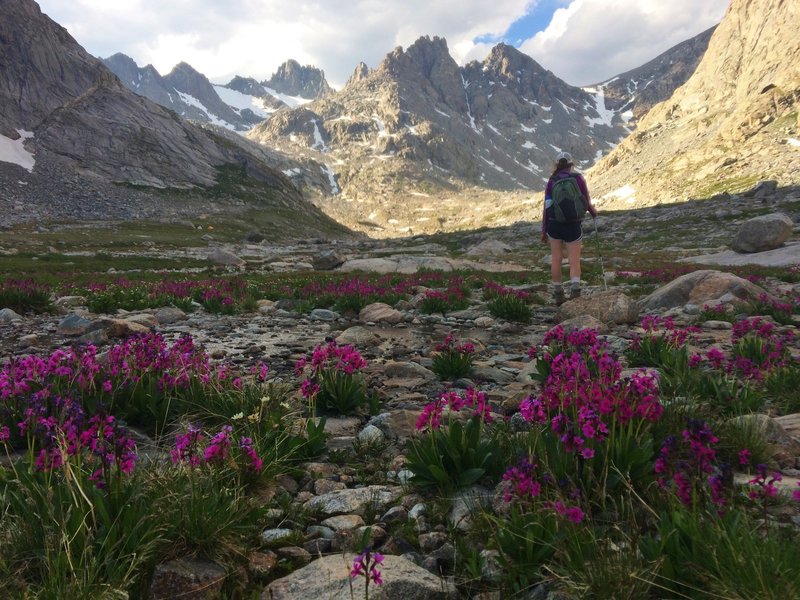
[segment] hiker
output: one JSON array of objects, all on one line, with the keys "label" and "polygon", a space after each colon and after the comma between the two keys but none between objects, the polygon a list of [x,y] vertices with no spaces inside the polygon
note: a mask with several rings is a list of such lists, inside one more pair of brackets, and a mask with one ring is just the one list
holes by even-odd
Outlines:
[{"label": "hiker", "polygon": [[[563,243],[566,245],[571,282],[570,299],[579,297],[581,293],[581,268],[580,263],[582,232],[581,222],[586,211],[596,218],[597,212],[591,201],[586,183],[581,173],[571,172],[574,165],[571,155],[563,151],[556,160],[555,168],[546,185],[541,238],[543,243],[549,243],[551,250],[551,272],[554,291],[554,301],[558,306],[566,300],[562,282]],[[562,209],[570,201],[567,197],[574,192],[575,206]],[[559,205],[556,211],[553,191],[557,184],[555,197]],[[571,177],[573,182],[558,183]]]}]

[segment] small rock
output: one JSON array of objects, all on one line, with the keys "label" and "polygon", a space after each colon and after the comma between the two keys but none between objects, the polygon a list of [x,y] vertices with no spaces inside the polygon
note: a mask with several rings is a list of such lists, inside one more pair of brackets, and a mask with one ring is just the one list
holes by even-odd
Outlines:
[{"label": "small rock", "polygon": [[294,533],[293,529],[283,528],[277,528],[273,529],[269,529],[262,532],[261,537],[262,541],[266,544],[274,544],[282,542],[291,537]]}]

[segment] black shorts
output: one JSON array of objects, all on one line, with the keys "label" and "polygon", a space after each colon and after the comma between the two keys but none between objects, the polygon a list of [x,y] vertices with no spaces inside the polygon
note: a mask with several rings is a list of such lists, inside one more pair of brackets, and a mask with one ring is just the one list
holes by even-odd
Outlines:
[{"label": "black shorts", "polygon": [[573,223],[561,223],[554,220],[549,220],[547,226],[547,230],[546,232],[550,239],[559,240],[569,243],[581,240],[583,235],[581,222]]}]

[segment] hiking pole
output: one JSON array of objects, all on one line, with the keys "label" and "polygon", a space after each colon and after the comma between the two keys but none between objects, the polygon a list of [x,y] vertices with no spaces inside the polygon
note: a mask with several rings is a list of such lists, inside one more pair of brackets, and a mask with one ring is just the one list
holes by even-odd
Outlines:
[{"label": "hiking pole", "polygon": [[593,218],[595,237],[597,244],[597,249],[600,261],[602,277],[604,286],[604,291],[608,290],[603,260],[600,243],[598,231],[596,222],[596,218]]}]

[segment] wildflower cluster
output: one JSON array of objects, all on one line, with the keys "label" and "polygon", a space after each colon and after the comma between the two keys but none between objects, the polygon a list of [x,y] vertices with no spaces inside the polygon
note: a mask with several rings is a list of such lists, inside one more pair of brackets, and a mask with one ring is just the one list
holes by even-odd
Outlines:
[{"label": "wildflower cluster", "polygon": [[[556,434],[564,449],[585,459],[593,458],[598,444],[603,443],[613,430],[630,426],[639,429],[642,423],[656,421],[664,411],[658,396],[658,379],[655,373],[641,370],[626,378],[621,379],[622,366],[598,340],[594,330],[581,330],[569,332],[557,328],[545,338],[544,344],[551,344],[534,351],[547,365],[547,373],[540,396],[530,396],[521,403],[520,412],[525,420],[548,426]],[[553,357],[553,348],[560,352]]]},{"label": "wildflower cluster", "polygon": [[[86,467],[91,473],[90,479],[99,488],[106,488],[113,479],[132,473],[138,459],[135,442],[114,416],[102,414],[88,416],[78,402],[60,397],[50,397],[40,391],[33,394],[37,397],[23,411],[22,418],[14,426],[0,425],[0,443],[10,443],[26,439],[34,468],[38,471],[54,471],[64,468],[68,462]],[[8,388],[3,388],[1,394],[8,392]],[[18,436],[13,435],[15,428]]]},{"label": "wildflower cluster", "polygon": [[426,405],[416,421],[416,431],[433,430],[439,429],[442,425],[442,418],[445,407],[452,413],[457,413],[465,409],[470,410],[470,416],[486,423],[491,423],[493,419],[491,412],[491,407],[487,399],[487,393],[470,388],[465,391],[463,396],[454,391],[444,393],[435,401]]},{"label": "wildflower cluster", "polygon": [[505,297],[512,296],[517,299],[525,302],[529,302],[531,297],[530,293],[526,291],[504,286],[494,281],[485,282],[483,295],[485,300],[493,300],[499,297]]},{"label": "wildflower cluster", "polygon": [[676,359],[680,360],[683,356],[687,354],[686,345],[699,330],[693,326],[682,328],[677,327],[671,317],[664,318],[654,315],[647,315],[642,320],[641,325],[645,332],[644,336],[638,336],[633,339],[630,346],[626,352],[626,356],[631,366],[661,366],[665,364],[669,364]]},{"label": "wildflower cluster", "polygon": [[22,313],[30,311],[39,312],[45,312],[51,308],[50,293],[49,287],[31,279],[21,280],[4,277],[0,284],[0,306]]},{"label": "wildflower cluster", "polygon": [[412,438],[406,457],[406,468],[412,472],[411,482],[422,487],[436,487],[445,492],[475,484],[484,476],[500,476],[505,465],[495,428],[488,427],[494,420],[486,393],[470,387],[462,393],[451,391],[443,394],[435,401],[426,405],[416,421],[416,428],[421,434]]},{"label": "wildflower cluster", "polygon": [[463,282],[459,278],[454,278],[450,280],[448,287],[444,290],[429,289],[425,291],[419,307],[422,312],[426,314],[440,313],[444,314],[456,310],[461,310],[467,307],[469,302],[465,290]]},{"label": "wildflower cluster", "polygon": [[783,324],[792,324],[792,315],[800,310],[800,304],[798,304],[798,298],[794,298],[794,302],[787,302],[773,297],[765,293],[761,293],[756,300],[748,304],[747,309],[750,314],[765,315],[769,315],[777,322]]},{"label": "wildflower cluster", "polygon": [[505,287],[493,282],[487,282],[484,288],[484,296],[488,301],[487,307],[493,316],[511,321],[525,323],[530,322],[532,314],[530,305],[533,299],[528,292],[521,290]]},{"label": "wildflower cluster", "polygon": [[713,403],[725,412],[737,414],[761,410],[765,400],[765,392],[775,399],[783,398],[790,405],[796,395],[797,382],[800,378],[797,361],[792,359],[790,347],[793,337],[790,332],[779,334],[774,324],[758,317],[739,321],[734,324],[732,337],[733,347],[731,354],[727,356],[715,346],[702,353],[692,354],[687,360],[688,371],[675,378],[684,388],[686,393]]},{"label": "wildflower cluster", "polygon": [[575,487],[567,493],[557,485],[555,478],[548,472],[540,467],[535,458],[522,458],[516,465],[508,468],[502,478],[504,485],[503,498],[506,503],[513,503],[526,508],[549,510],[573,523],[582,523],[586,514],[578,504],[567,504],[561,498],[565,496],[569,498],[571,502],[580,498],[580,491]]},{"label": "wildflower cluster", "polygon": [[759,317],[745,319],[734,324],[732,337],[733,349],[733,359],[731,367],[748,379],[761,379],[766,374],[787,365],[791,359],[789,347],[793,338],[792,331],[779,335],[774,324]]},{"label": "wildflower cluster", "polygon": [[[680,502],[687,507],[694,507],[706,496],[720,510],[728,503],[724,482],[729,474],[730,466],[725,464],[717,464],[717,459],[715,445],[720,441],[705,421],[689,419],[680,437],[676,436],[668,436],[664,441],[654,466],[658,484],[664,489],[673,489]],[[740,461],[747,455],[740,454]]]},{"label": "wildflower cluster", "polygon": [[769,475],[766,464],[759,463],[755,468],[756,472],[756,476],[747,482],[751,487],[748,493],[748,497],[752,500],[760,500],[764,502],[778,495],[778,489],[774,484],[782,480],[782,476],[780,472],[774,471]]},{"label": "wildflower cluster", "polygon": [[196,385],[217,385],[224,382],[235,389],[241,386],[241,380],[224,367],[212,367],[206,355],[195,347],[190,337],[184,337],[170,347],[160,335],[151,334],[130,338],[108,350],[102,363],[98,360],[96,347],[58,349],[46,357],[32,355],[11,361],[0,369],[0,437],[15,448],[29,447],[35,467],[40,470],[59,469],[68,457],[75,457],[93,470],[92,479],[99,485],[106,485],[112,475],[130,474],[137,460],[135,444],[117,418],[141,414],[134,402],[141,396],[153,403],[157,397],[178,406],[180,397]]},{"label": "wildflower cluster", "polygon": [[307,373],[301,385],[301,393],[311,404],[323,411],[337,411],[341,414],[353,413],[367,401],[366,383],[360,373],[367,365],[366,361],[354,347],[349,345],[339,345],[332,340],[326,344],[318,345],[312,353],[311,358],[303,357],[295,363],[295,374],[299,376]]},{"label": "wildflower cluster", "polygon": [[673,266],[640,271],[622,271],[617,273],[617,279],[626,282],[648,284],[664,284],[670,282],[679,277],[697,270],[696,266]]},{"label": "wildflower cluster", "polygon": [[263,461],[253,447],[253,441],[251,437],[240,436],[238,444],[234,444],[233,427],[228,425],[223,426],[219,432],[207,438],[200,426],[193,424],[188,427],[185,433],[175,434],[175,445],[171,452],[171,459],[174,464],[185,464],[192,468],[196,468],[205,465],[228,465],[237,470],[245,471],[255,474],[260,473],[263,467]]},{"label": "wildflower cluster", "polygon": [[701,312],[699,316],[698,320],[703,321],[707,321],[711,320],[733,322],[734,316],[731,306],[724,303],[718,303],[715,305],[703,305]]}]

